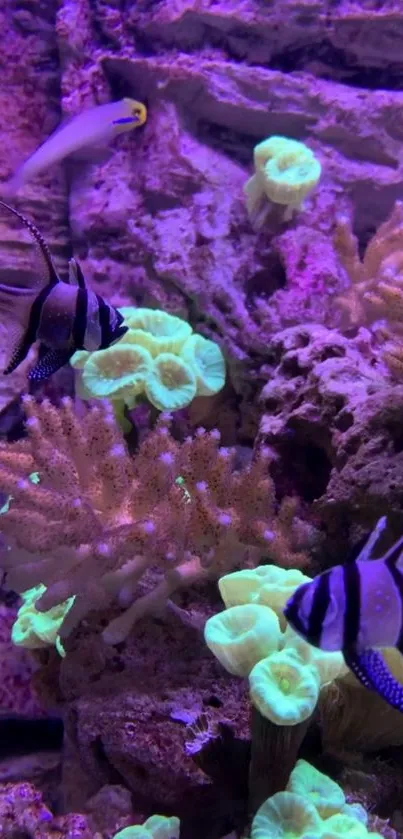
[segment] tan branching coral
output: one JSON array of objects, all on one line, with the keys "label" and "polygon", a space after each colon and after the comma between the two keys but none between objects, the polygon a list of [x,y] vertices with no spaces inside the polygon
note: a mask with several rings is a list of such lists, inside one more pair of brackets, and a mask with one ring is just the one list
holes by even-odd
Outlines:
[{"label": "tan branching coral", "polygon": [[[0,490],[12,496],[11,508],[1,517],[2,528],[11,548],[0,561],[8,569],[10,585],[20,592],[42,582],[48,589],[35,606],[45,611],[75,594],[75,600],[62,625],[62,637],[93,607],[104,608],[115,598],[126,610],[104,630],[104,639],[111,644],[121,641],[139,618],[162,607],[176,589],[210,577],[218,577],[239,563],[254,564],[264,555],[280,564],[301,566],[306,560],[304,554],[294,552],[290,546],[292,504],[288,498],[277,513],[273,485],[268,473],[268,453],[261,449],[248,468],[240,472],[234,470],[235,451],[220,447],[220,433],[200,431],[180,444],[169,434],[169,418],[162,416],[155,430],[144,440],[135,458],[130,457],[109,405],[101,403],[78,420],[71,401],[66,398],[58,409],[46,401],[38,404],[29,396],[24,399],[28,436],[24,441],[0,446]],[[161,570],[160,580],[151,591],[136,597],[135,587],[150,567]],[[39,473],[39,484],[33,484],[27,477],[34,471]]]},{"label": "tan branching coral", "polygon": [[360,260],[357,240],[352,231],[348,219],[340,218],[336,226],[335,246],[352,283],[350,287],[337,301],[344,311],[350,324],[355,325],[376,324],[375,333],[382,346],[382,356],[392,373],[403,379],[403,202],[396,202],[390,217],[381,225],[367,246],[363,260]]}]

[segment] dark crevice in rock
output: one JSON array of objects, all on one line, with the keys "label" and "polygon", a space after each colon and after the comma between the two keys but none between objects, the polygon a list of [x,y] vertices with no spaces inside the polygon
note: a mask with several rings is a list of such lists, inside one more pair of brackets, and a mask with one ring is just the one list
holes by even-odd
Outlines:
[{"label": "dark crevice in rock", "polygon": [[349,58],[345,51],[334,47],[328,40],[323,40],[321,44],[315,44],[285,51],[274,56],[266,69],[277,70],[284,73],[307,72],[327,81],[337,81],[351,87],[375,90],[383,89],[390,90],[401,90],[403,83],[403,64],[385,69],[378,67],[361,67],[354,57]]},{"label": "dark crevice in rock", "polygon": [[253,306],[258,300],[269,299],[276,290],[285,288],[287,279],[284,267],[278,255],[273,252],[269,252],[262,260],[264,267],[249,276],[244,284],[246,306]]},{"label": "dark crevice in rock", "polygon": [[[403,85],[403,62],[395,62],[386,67],[378,67],[374,58],[373,65],[361,66],[353,52],[349,54],[348,50],[337,47],[327,38],[318,39],[318,34],[312,34],[311,42],[294,48],[290,47],[276,53],[270,41],[247,26],[240,24],[238,29],[232,27],[227,31],[215,27],[200,19],[201,16],[190,11],[184,14],[180,23],[166,27],[164,31],[158,26],[151,25],[147,31],[134,23],[133,28],[137,55],[145,57],[160,56],[162,48],[165,53],[179,49],[188,54],[210,49],[221,51],[223,57],[232,62],[274,70],[284,73],[307,72],[325,80],[341,82],[351,87],[371,89],[401,90]],[[308,28],[313,19],[309,15],[293,22]],[[329,32],[333,28],[331,19],[328,24]]]},{"label": "dark crevice in rock", "polygon": [[292,439],[293,435],[291,430],[289,438],[275,448],[279,456],[279,475],[276,474],[276,465],[274,469],[274,477],[281,497],[288,495],[298,495],[303,502],[310,503],[322,496],[326,490],[329,481],[332,465],[323,446],[307,441],[301,441],[296,438]]}]

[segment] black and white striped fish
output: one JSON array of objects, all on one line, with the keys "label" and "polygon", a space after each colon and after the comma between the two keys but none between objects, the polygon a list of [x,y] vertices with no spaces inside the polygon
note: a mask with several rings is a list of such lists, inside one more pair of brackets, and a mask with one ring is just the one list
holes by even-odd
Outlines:
[{"label": "black and white striped fish", "polygon": [[284,609],[286,619],[296,632],[310,644],[327,651],[341,651],[348,666],[363,685],[375,691],[392,706],[403,712],[403,685],[396,681],[377,648],[395,647],[403,654],[403,536],[394,544],[385,555],[377,559],[372,558],[374,547],[386,525],[386,518],[382,517],[355,561],[343,566],[337,566],[319,575],[310,582],[300,586],[288,601]]},{"label": "black and white striped fish", "polygon": [[39,382],[47,378],[67,363],[78,348],[94,352],[108,347],[126,333],[128,327],[122,326],[123,316],[100,296],[87,289],[81,268],[75,259],[70,259],[68,283],[61,281],[57,273],[47,244],[33,223],[15,209],[0,200],[0,206],[17,217],[31,235],[40,259],[40,270],[27,277],[23,274],[16,285],[5,282],[2,275],[0,285],[0,315],[6,316],[12,349],[10,360],[3,372],[7,375],[14,371],[26,357],[32,345],[38,340],[41,344],[40,359],[28,374],[29,380]]}]

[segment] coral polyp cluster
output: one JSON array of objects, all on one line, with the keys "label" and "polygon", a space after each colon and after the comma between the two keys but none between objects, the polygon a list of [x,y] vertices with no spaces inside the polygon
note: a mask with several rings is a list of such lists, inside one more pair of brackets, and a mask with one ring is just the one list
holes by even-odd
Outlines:
[{"label": "coral polyp cluster", "polygon": [[[169,433],[169,419],[165,415],[141,445],[135,458],[130,456],[109,404],[99,403],[78,420],[71,401],[66,398],[58,409],[45,400],[40,405],[28,396],[23,400],[27,416],[28,438],[0,448],[0,489],[13,497],[9,509],[2,517],[2,529],[10,546],[1,563],[8,569],[10,585],[20,592],[43,583],[47,588],[35,607],[44,612],[75,595],[75,602],[67,614],[60,632],[62,637],[93,608],[106,608],[116,597],[126,610],[106,627],[103,638],[111,644],[123,640],[139,617],[159,610],[176,589],[212,577],[217,577],[240,562],[254,564],[265,554],[284,564],[303,564],[305,555],[293,551],[289,537],[296,504],[287,498],[277,511],[272,481],[268,473],[269,459],[266,450],[259,451],[248,468],[238,472],[234,467],[235,451],[220,446],[220,433],[201,430],[180,444]],[[160,573],[154,586],[139,596],[136,587],[150,567]],[[40,484],[34,485],[28,478],[33,471],[39,472]]]},{"label": "coral polyp cluster", "polygon": [[[162,411],[172,411],[187,407],[196,396],[211,396],[224,387],[226,373],[224,357],[218,344],[192,332],[192,328],[186,321],[160,310],[122,306],[120,310],[127,330],[122,339],[105,349],[97,352],[77,351],[70,362],[82,374],[78,379],[79,390],[84,398],[108,398],[112,400],[117,416],[121,417],[125,404],[129,409],[134,407],[138,397],[147,398],[153,406]],[[123,422],[122,427],[131,428]]]}]

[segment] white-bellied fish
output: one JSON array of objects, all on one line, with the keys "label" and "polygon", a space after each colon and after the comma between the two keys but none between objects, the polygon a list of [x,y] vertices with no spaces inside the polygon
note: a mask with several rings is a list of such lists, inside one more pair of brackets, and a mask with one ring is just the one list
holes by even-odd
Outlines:
[{"label": "white-bellied fish", "polygon": [[22,165],[11,179],[2,185],[2,195],[8,197],[14,195],[25,183],[58,162],[86,147],[93,147],[106,146],[116,135],[131,130],[144,124],[147,118],[147,109],[143,103],[127,98],[117,101],[98,106],[83,112],[61,125]]},{"label": "white-bellied fish", "polygon": [[320,574],[310,582],[302,584],[288,601],[284,609],[286,619],[296,632],[310,644],[327,651],[341,651],[348,666],[363,685],[375,691],[389,704],[403,712],[403,686],[393,676],[377,648],[395,647],[403,654],[403,536],[381,558],[373,559],[374,547],[386,525],[386,518],[382,517],[356,560],[343,566],[337,566]]},{"label": "white-bellied fish", "polygon": [[33,223],[15,209],[0,201],[0,206],[17,217],[30,234],[40,257],[41,270],[30,274],[28,279],[22,274],[20,285],[0,281],[0,313],[7,318],[7,324],[12,348],[10,360],[3,372],[7,375],[14,371],[26,357],[32,345],[37,341],[41,342],[42,356],[28,374],[29,380],[39,382],[49,377],[68,362],[76,350],[83,349],[90,351],[105,349],[126,333],[128,327],[122,326],[123,318],[119,311],[105,301],[102,297],[87,289],[81,268],[75,259],[70,260],[68,282],[61,281],[57,273],[47,244]]}]

